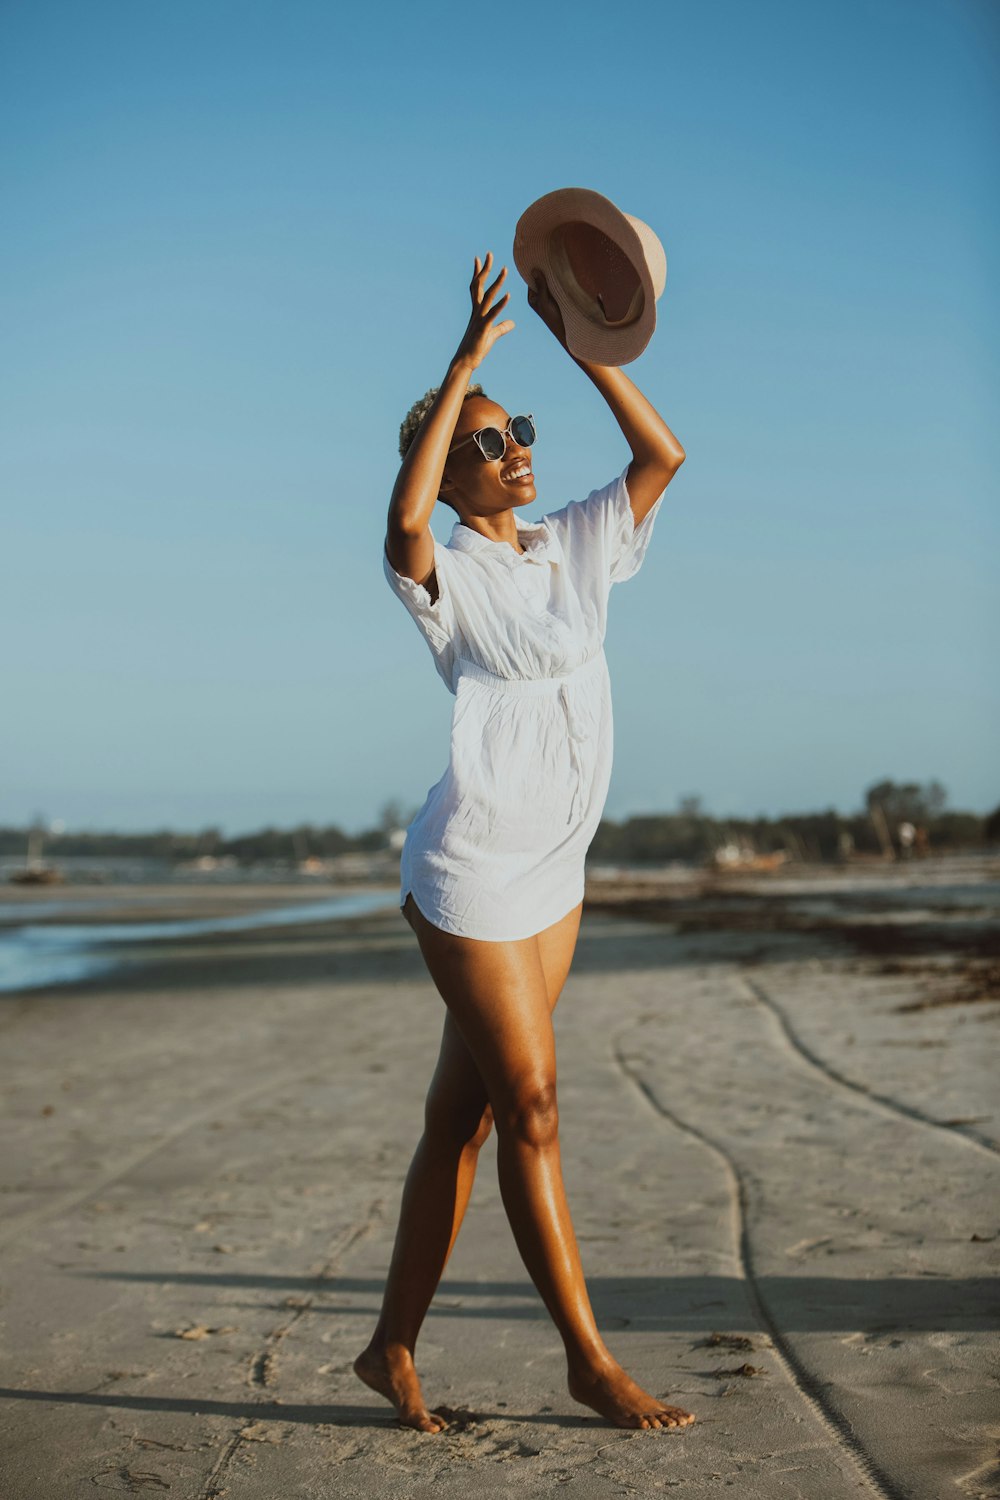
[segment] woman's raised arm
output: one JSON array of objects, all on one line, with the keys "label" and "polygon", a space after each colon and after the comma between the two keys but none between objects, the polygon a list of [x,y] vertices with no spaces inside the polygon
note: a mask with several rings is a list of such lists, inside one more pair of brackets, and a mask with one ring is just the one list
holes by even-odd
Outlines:
[{"label": "woman's raised arm", "polygon": [[404,457],[390,500],[385,545],[388,561],[398,573],[426,584],[434,568],[434,547],[428,525],[439,493],[447,456],[471,376],[496,341],[515,326],[512,320],[493,321],[510,296],[506,292],[494,306],[489,305],[507,273],[504,266],[494,282],[484,290],[484,283],[492,265],[492,252],[488,252],[483,263],[477,255],[471,284],[472,310],[469,323],[435,398]]},{"label": "woman's raised arm", "polygon": [[[569,354],[574,361],[588,376],[607,402],[633,453],[626,483],[635,522],[637,528],[684,461],[685,451],[664,420],[622,369],[588,362]],[[536,269],[536,286],[528,291],[528,303],[569,353],[561,311],[545,281],[544,274]]]}]

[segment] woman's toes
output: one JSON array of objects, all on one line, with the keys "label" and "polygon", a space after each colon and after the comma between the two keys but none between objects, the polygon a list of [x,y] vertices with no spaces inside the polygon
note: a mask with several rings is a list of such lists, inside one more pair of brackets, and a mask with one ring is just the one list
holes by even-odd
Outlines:
[{"label": "woman's toes", "polygon": [[439,1430],[435,1423],[430,1419],[425,1417],[416,1417],[410,1420],[402,1419],[404,1424],[428,1433],[435,1433]]},{"label": "woman's toes", "polygon": [[657,1414],[668,1427],[679,1427],[689,1425],[694,1421],[693,1414],[687,1413],[680,1408],[668,1408],[659,1410]]}]

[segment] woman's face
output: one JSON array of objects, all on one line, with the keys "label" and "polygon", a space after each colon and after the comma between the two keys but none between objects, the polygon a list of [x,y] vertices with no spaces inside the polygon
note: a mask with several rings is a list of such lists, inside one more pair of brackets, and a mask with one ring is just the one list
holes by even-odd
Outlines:
[{"label": "woman's face", "polygon": [[[499,404],[478,395],[463,402],[451,447],[463,443],[459,449],[450,453],[446,461],[440,496],[456,509],[463,520],[467,515],[490,516],[531,502],[536,496],[530,448],[517,445],[507,433],[510,416]],[[486,461],[476,441],[462,441],[487,425],[506,433],[506,449],[501,459]]]}]

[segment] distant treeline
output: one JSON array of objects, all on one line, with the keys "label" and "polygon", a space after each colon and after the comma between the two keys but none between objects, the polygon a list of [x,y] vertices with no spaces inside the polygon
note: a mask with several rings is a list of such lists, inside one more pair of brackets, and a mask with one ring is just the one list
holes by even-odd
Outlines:
[{"label": "distant treeline", "polygon": [[[855,854],[877,854],[885,852],[869,813],[842,815],[831,808],[828,812],[793,814],[778,818],[726,819],[678,814],[631,818],[620,824],[602,822],[589,852],[589,858],[610,863],[642,863],[659,864],[676,860],[701,864],[725,844],[745,845],[761,855],[785,849],[792,858],[813,861],[833,861]],[[989,817],[965,812],[948,812],[915,826],[924,828],[927,840],[925,847],[938,852],[1000,843],[1000,809]],[[894,830],[891,840],[896,853],[902,852],[902,844]]]},{"label": "distant treeline", "polygon": [[[834,809],[757,818],[717,817],[703,810],[699,796],[682,797],[676,812],[631,817],[622,822],[602,821],[589,851],[591,860],[612,863],[705,862],[723,845],[741,845],[761,854],[784,850],[795,859],[833,861],[855,853],[887,853],[887,842],[899,853],[904,845],[898,831],[909,823],[918,832],[915,853],[1000,844],[1000,807],[986,815],[947,809],[947,792],[937,780],[923,785],[882,780],[867,789],[862,810],[844,815]],[[55,861],[59,856],[153,858],[177,863],[208,855],[234,859],[242,865],[290,862],[349,854],[375,854],[392,848],[416,811],[391,801],[383,806],[378,825],[352,837],[334,825],[326,827],[304,824],[287,830],[270,827],[229,839],[213,826],[191,834],[166,830],[129,834],[48,831],[42,818],[33,825],[43,837],[45,859]],[[1,827],[0,856],[24,855],[30,828]]]}]

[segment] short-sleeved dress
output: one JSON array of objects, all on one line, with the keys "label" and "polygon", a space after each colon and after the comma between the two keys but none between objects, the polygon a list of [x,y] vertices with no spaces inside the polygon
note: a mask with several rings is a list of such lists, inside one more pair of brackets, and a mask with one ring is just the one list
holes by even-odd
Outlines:
[{"label": "short-sleeved dress", "polygon": [[406,830],[400,865],[400,908],[410,892],[425,918],[446,932],[483,940],[512,941],[536,934],[568,914],[584,897],[586,853],[601,820],[610,781],[613,750],[613,725],[610,683],[604,648],[610,587],[638,572],[664,495],[636,527],[626,486],[627,469],[611,483],[532,522],[513,512],[524,556],[456,520],[447,546],[433,539],[438,599],[423,585],[395,572],[383,550],[384,575],[422,632],[439,673],[454,697],[448,767]]}]

